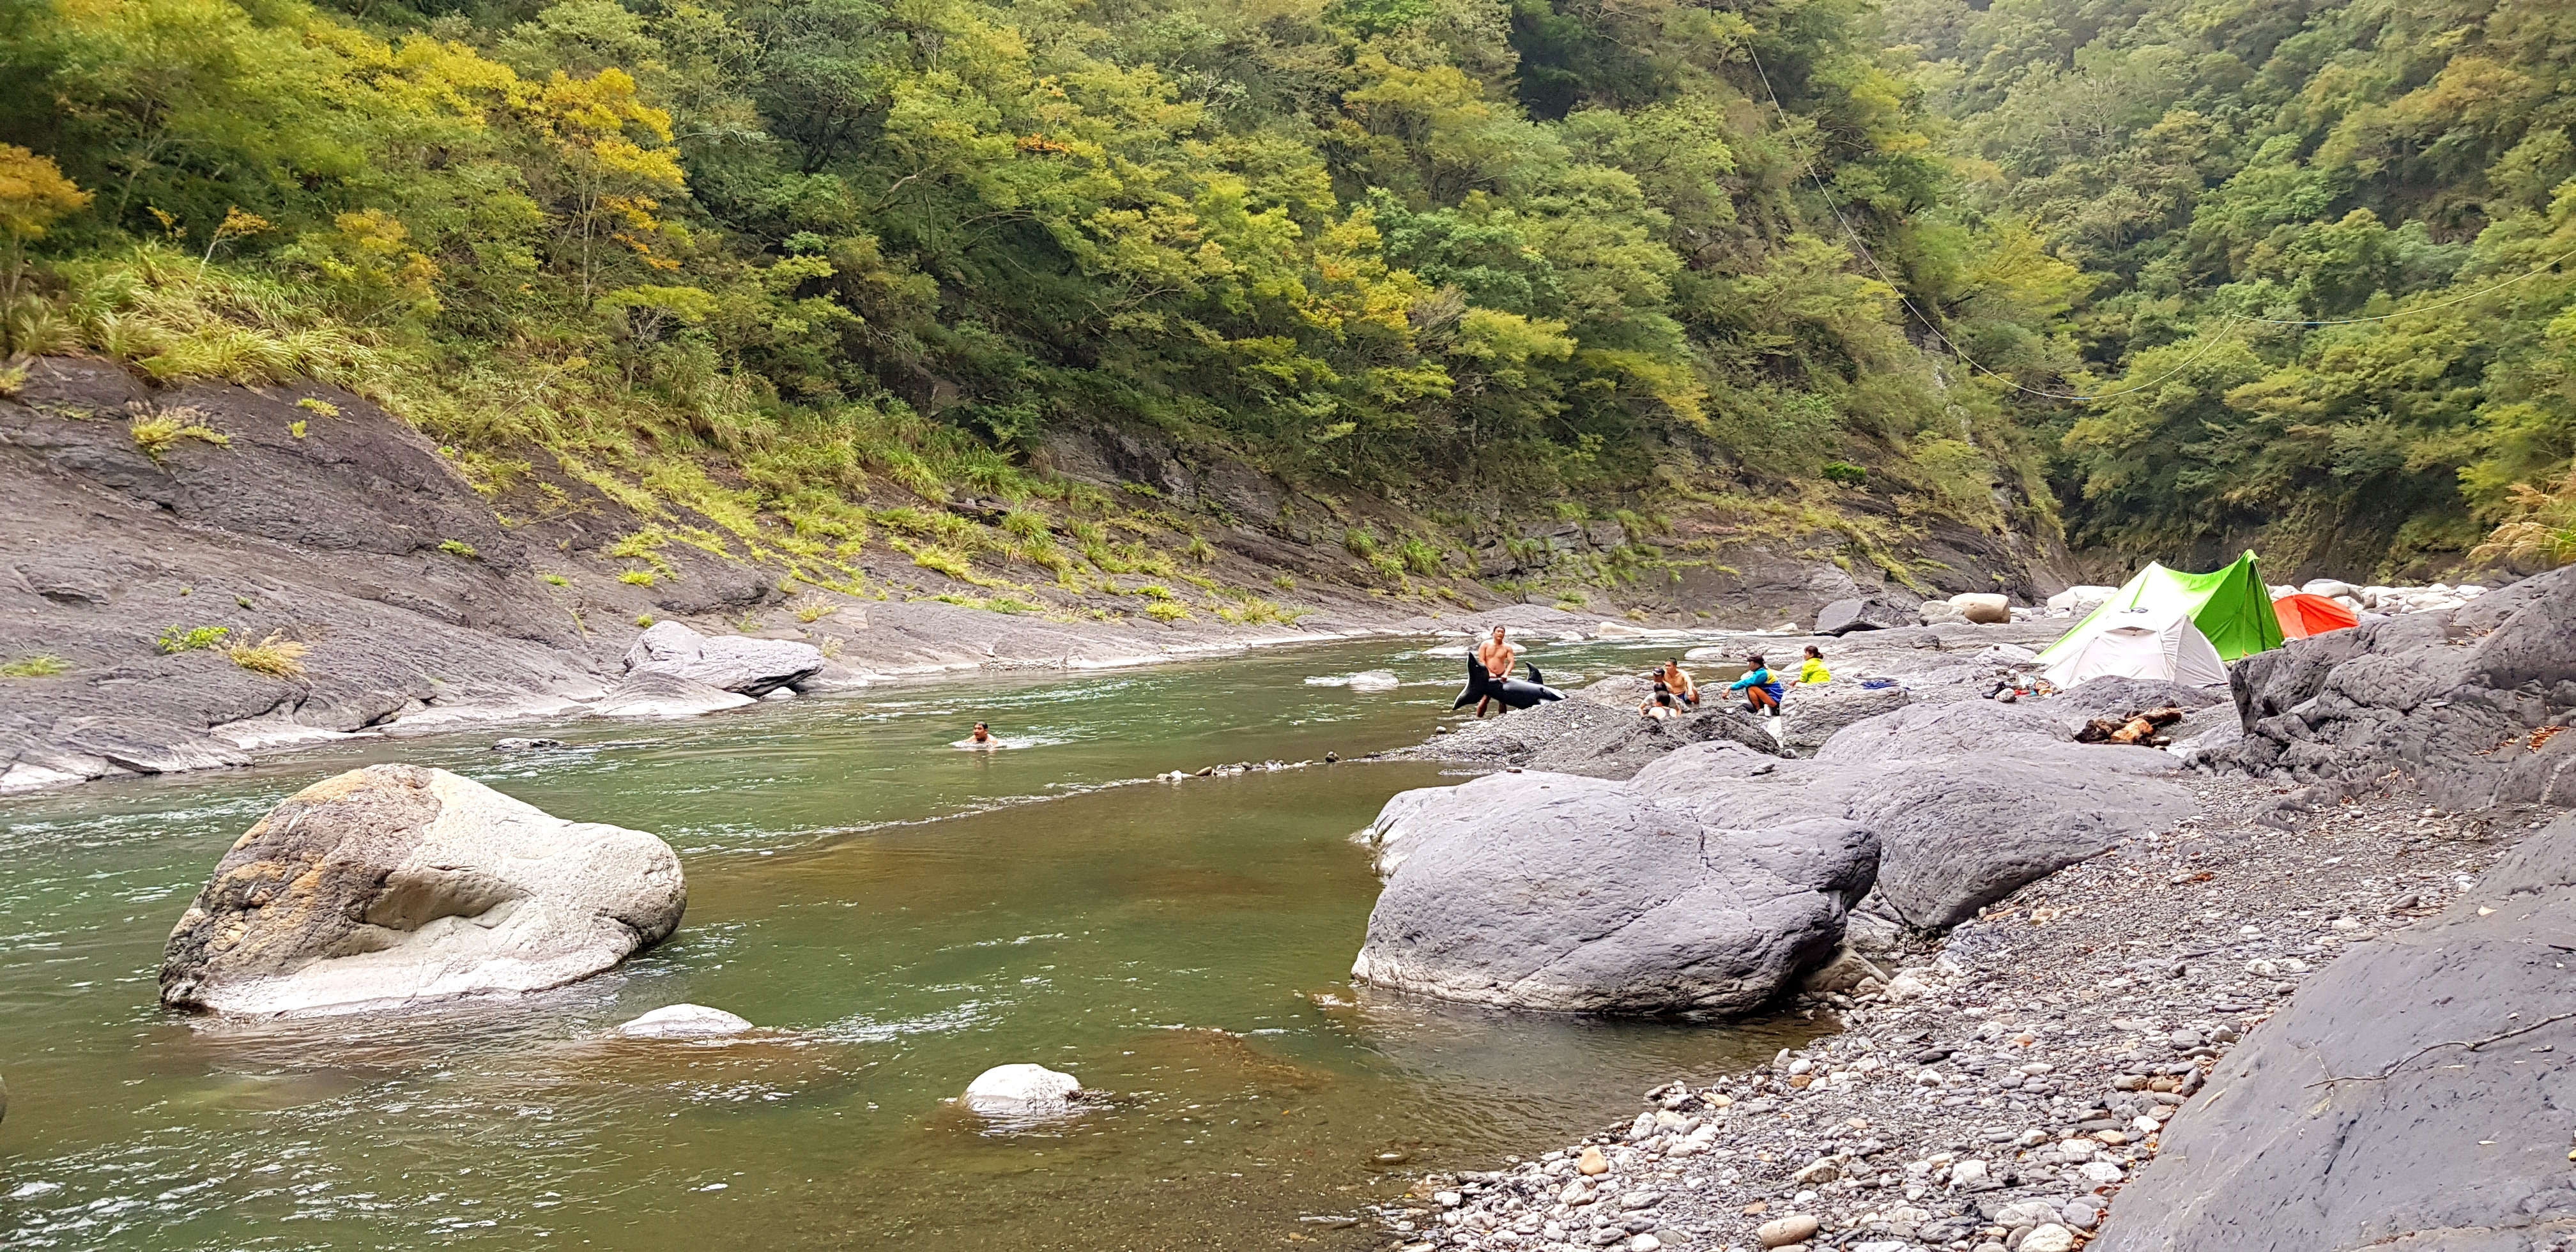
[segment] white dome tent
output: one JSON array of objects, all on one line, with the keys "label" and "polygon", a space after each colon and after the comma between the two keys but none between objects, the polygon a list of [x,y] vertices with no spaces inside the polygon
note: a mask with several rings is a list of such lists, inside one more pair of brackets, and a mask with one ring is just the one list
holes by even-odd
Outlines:
[{"label": "white dome tent", "polygon": [[2182,605],[2105,611],[2083,624],[2050,651],[2057,654],[2041,673],[2059,688],[2071,688],[2091,678],[2110,676],[2165,680],[2193,686],[2225,685],[2228,681],[2227,667],[2213,643],[2196,626],[2189,612]]}]

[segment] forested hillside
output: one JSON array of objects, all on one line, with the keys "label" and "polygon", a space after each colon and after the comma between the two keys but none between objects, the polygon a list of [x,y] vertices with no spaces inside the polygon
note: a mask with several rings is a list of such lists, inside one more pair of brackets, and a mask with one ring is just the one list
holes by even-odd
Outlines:
[{"label": "forested hillside", "polygon": [[[2559,271],[2492,289],[2576,248],[2576,15],[2553,3],[2254,0],[1948,0],[1593,3],[1589,0],[566,0],[555,5],[382,0],[0,0],[0,324],[11,352],[97,351],[164,378],[331,379],[387,402],[495,494],[578,481],[649,512],[676,504],[822,578],[878,533],[945,545],[923,565],[968,564],[986,546],[1077,578],[1055,537],[1099,545],[1035,511],[967,535],[900,505],[973,492],[1087,503],[1025,467],[1051,428],[1108,422],[1243,459],[1317,491],[1389,499],[1422,529],[1401,561],[1353,542],[1385,577],[1437,572],[1525,520],[1726,511],[1792,528],[1839,520],[1884,554],[1930,517],[2166,557],[2264,538],[2287,563],[2450,569],[2497,524],[2521,521],[2522,560],[2576,556],[2567,496],[2548,497],[2576,441],[2576,278]],[[2293,326],[2445,303],[2437,312],[2345,326]]]},{"label": "forested hillside", "polygon": [[2221,546],[2264,531],[2279,558],[2334,551],[2348,568],[2441,561],[2476,544],[2497,521],[2522,522],[2501,537],[2525,559],[2576,558],[2576,479],[2551,500],[2534,486],[2564,479],[2576,439],[2576,122],[2576,7],[2547,0],[2000,0],[1978,12],[1962,0],[1891,0],[1890,20],[1921,58],[1929,106],[1950,119],[1960,201],[2037,229],[2053,255],[2084,267],[2087,293],[2064,323],[2064,356],[1959,338],[1972,354],[2031,388],[2106,396],[2033,414],[2054,445],[2075,540],[2138,550]]}]

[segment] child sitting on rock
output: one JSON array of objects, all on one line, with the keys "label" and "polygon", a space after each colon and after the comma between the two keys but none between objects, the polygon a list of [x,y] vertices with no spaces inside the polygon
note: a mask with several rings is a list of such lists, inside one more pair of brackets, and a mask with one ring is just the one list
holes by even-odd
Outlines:
[{"label": "child sitting on rock", "polygon": [[1670,718],[1687,709],[1687,704],[1671,687],[1666,681],[1659,678],[1654,682],[1651,696],[1638,707],[1641,716],[1657,720]]},{"label": "child sitting on rock", "polygon": [[1831,675],[1825,664],[1819,646],[1810,644],[1805,647],[1803,660],[1798,680],[1801,685],[1830,683]]}]

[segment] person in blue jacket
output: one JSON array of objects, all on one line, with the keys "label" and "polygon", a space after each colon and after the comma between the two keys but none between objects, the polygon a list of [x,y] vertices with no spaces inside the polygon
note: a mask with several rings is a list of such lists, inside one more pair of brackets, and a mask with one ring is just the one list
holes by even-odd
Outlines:
[{"label": "person in blue jacket", "polygon": [[1784,687],[1778,676],[1768,669],[1762,656],[1756,653],[1746,658],[1747,669],[1744,675],[1730,685],[1729,692],[1742,692],[1748,702],[1748,711],[1760,714],[1773,714],[1778,712]]}]

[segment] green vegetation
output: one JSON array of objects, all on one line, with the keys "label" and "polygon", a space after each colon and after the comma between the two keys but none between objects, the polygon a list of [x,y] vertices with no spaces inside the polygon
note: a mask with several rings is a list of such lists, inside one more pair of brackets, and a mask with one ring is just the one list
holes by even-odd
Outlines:
[{"label": "green vegetation", "polygon": [[0,678],[36,678],[57,676],[68,671],[69,665],[63,658],[49,654],[36,654],[0,664]]},{"label": "green vegetation", "polygon": [[445,539],[439,545],[439,550],[469,561],[479,559],[479,552],[471,545],[457,539]]},{"label": "green vegetation", "polygon": [[[1996,0],[1752,0],[1713,8],[1555,0],[1352,0],[1283,9],[1234,0],[570,1],[461,6],[418,0],[135,0],[13,7],[0,32],[0,353],[93,350],[161,379],[321,380],[378,400],[427,431],[490,493],[579,482],[657,521],[617,551],[668,575],[662,544],[771,559],[835,587],[876,526],[904,536],[918,565],[961,577],[994,551],[1077,585],[1082,569],[1173,577],[1171,556],[1081,522],[1176,509],[1157,488],[1078,489],[1023,468],[1050,425],[1099,416],[1246,456],[1301,484],[1423,509],[1481,484],[1511,483],[1513,507],[1580,518],[1688,506],[1738,514],[1754,532],[1835,525],[1877,561],[1934,515],[1985,528],[2066,524],[2077,541],[2167,555],[2265,534],[2277,561],[2332,549],[2398,565],[2456,562],[2500,523],[2539,525],[2576,439],[2576,218],[2576,91],[2561,71],[2576,15],[2527,0]],[[1443,543],[1346,526],[1350,551],[1389,584],[1444,571]],[[223,435],[167,413],[134,424],[146,452]],[[968,491],[1007,502],[1003,542],[937,505]],[[1205,564],[1213,546],[1171,525],[1156,539]]]},{"label": "green vegetation", "polygon": [[157,462],[181,439],[194,439],[215,446],[229,445],[229,437],[191,419],[197,415],[187,410],[171,410],[135,418],[130,427],[131,437],[137,448]]},{"label": "green vegetation", "polygon": [[165,629],[155,641],[156,650],[164,654],[175,654],[188,651],[215,647],[230,635],[229,628],[220,626],[206,626],[190,628],[173,625]]}]

